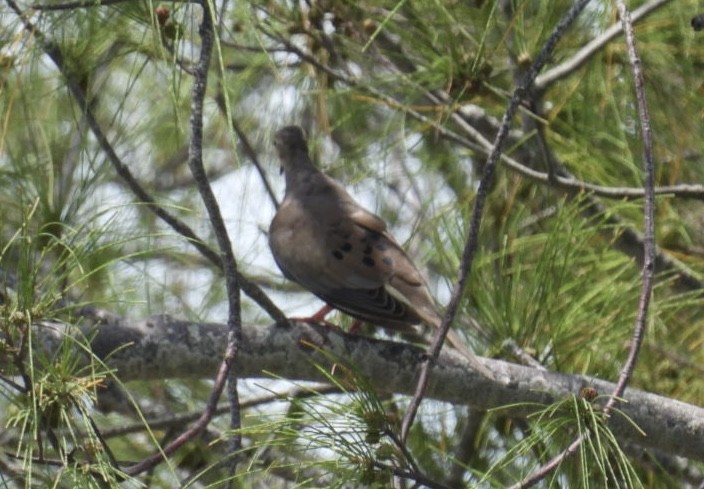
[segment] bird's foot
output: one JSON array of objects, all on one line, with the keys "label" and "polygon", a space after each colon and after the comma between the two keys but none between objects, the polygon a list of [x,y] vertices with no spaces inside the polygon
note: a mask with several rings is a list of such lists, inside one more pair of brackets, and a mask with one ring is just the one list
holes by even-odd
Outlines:
[{"label": "bird's foot", "polygon": [[327,304],[314,314],[310,316],[306,317],[293,317],[289,319],[296,321],[304,322],[310,324],[315,324],[322,325],[329,328],[334,329],[340,330],[340,328],[334,324],[324,319],[333,308]]}]

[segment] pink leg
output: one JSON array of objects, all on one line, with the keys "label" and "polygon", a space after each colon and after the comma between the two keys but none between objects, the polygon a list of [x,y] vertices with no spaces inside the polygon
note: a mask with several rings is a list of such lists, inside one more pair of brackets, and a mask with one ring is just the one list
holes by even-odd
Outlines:
[{"label": "pink leg", "polygon": [[[339,327],[324,319],[334,308],[326,303],[321,309],[314,314],[308,317],[301,317],[291,318],[296,320],[309,323],[320,324],[331,328],[340,329]],[[360,320],[355,320],[348,330],[349,333],[354,334],[358,334],[364,322]]]},{"label": "pink leg", "polygon": [[355,320],[352,324],[348,329],[349,334],[359,334],[359,333],[364,322],[360,320]]},{"label": "pink leg", "polygon": [[325,318],[329,312],[333,310],[333,307],[327,304],[314,314],[308,317],[295,317],[290,319],[313,324],[321,324],[327,327],[336,328],[338,327],[329,322],[325,320]]},{"label": "pink leg", "polygon": [[325,304],[321,309],[311,316],[310,316],[309,320],[312,322],[325,322],[325,318],[333,309],[331,305]]}]

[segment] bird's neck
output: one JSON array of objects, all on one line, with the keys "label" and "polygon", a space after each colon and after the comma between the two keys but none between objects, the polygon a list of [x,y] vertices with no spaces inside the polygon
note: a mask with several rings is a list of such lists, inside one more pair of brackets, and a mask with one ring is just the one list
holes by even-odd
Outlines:
[{"label": "bird's neck", "polygon": [[300,185],[320,177],[323,175],[311,160],[307,153],[302,152],[291,157],[284,166],[285,170],[286,189],[300,188]]}]

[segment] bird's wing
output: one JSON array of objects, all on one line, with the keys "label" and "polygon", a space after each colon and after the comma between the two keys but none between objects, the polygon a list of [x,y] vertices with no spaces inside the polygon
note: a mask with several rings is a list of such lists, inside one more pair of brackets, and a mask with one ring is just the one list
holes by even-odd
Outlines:
[{"label": "bird's wing", "polygon": [[434,326],[437,322],[437,315],[434,311],[434,306],[421,275],[411,260],[387,231],[383,220],[355,204],[344,203],[336,208],[332,206],[319,216],[319,223],[324,229],[323,247],[325,259],[319,268],[295,279],[304,286],[333,306],[353,316],[378,325],[399,329],[404,329],[421,322]]}]

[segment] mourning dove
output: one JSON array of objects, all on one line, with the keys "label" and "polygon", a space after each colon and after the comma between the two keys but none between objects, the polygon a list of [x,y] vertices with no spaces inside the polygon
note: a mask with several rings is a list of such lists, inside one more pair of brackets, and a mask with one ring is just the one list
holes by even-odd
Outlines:
[{"label": "mourning dove", "polygon": [[[412,261],[387,230],[385,222],[379,217],[360,206],[340,184],[320,171],[310,159],[303,130],[296,126],[287,126],[277,131],[274,143],[281,161],[286,184],[285,197],[272,221],[269,232],[269,244],[276,262],[286,278],[299,284],[333,307],[357,319],[403,333],[416,333],[414,326],[421,323],[438,329],[442,321],[422,276]],[[448,335],[449,343],[466,357],[473,369],[488,377],[493,377],[453,330]]]}]

